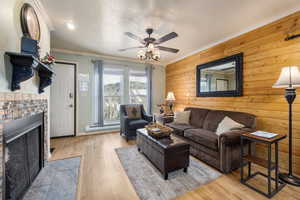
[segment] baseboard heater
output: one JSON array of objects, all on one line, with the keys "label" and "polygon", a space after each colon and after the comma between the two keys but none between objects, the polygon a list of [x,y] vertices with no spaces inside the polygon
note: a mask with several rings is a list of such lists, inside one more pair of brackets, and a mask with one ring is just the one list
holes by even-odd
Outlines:
[{"label": "baseboard heater", "polygon": [[98,127],[87,126],[85,129],[86,132],[90,132],[103,131],[108,131],[112,130],[111,131],[115,130],[119,130],[120,129],[120,125],[114,125],[110,126]]}]

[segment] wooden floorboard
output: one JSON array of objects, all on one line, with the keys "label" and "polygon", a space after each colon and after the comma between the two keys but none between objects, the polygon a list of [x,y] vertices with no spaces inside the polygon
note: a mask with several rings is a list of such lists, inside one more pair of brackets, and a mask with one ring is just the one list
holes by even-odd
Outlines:
[{"label": "wooden floorboard", "polygon": [[[51,147],[56,148],[52,155],[51,160],[56,160],[76,156],[81,156],[82,158],[78,190],[78,200],[137,200],[139,199],[124,170],[115,152],[115,148],[124,147],[135,144],[134,140],[128,143],[116,133],[111,134],[74,137],[55,139],[51,140]],[[176,199],[180,200],[265,200],[268,199],[239,183],[239,169],[233,173],[222,176],[206,185],[203,185],[193,191],[187,193]],[[291,200],[300,199],[300,188],[292,186],[286,186],[283,190],[271,199],[278,200]],[[258,187],[264,186],[265,180],[259,178],[253,181]],[[255,165],[254,170],[261,169]]]}]

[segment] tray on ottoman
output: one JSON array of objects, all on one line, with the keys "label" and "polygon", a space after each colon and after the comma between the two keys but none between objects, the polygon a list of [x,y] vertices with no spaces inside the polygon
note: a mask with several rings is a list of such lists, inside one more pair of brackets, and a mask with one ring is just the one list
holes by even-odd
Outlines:
[{"label": "tray on ottoman", "polygon": [[166,138],[166,137],[170,137],[170,136],[173,131],[173,129],[169,127],[162,125],[158,123],[152,123],[146,126],[145,127],[148,133],[148,135],[149,135],[157,139]]}]

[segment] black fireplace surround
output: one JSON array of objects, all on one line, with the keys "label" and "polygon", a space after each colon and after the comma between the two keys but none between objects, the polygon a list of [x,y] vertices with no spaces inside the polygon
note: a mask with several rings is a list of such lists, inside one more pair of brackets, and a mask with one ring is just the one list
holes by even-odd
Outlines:
[{"label": "black fireplace surround", "polygon": [[44,113],[40,113],[35,115],[28,117],[11,121],[5,124],[3,128],[4,137],[5,167],[5,174],[4,178],[5,186],[4,191],[6,200],[17,200],[21,199],[36,177],[44,165],[44,147],[43,149],[44,142],[43,125]]}]

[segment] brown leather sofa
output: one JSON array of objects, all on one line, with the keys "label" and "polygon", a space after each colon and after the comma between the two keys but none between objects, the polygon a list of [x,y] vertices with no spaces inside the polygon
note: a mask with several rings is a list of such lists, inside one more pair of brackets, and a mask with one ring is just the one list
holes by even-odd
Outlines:
[{"label": "brown leather sofa", "polygon": [[[182,124],[168,123],[166,125],[174,129],[174,134],[181,137],[190,144],[190,153],[197,158],[218,169],[224,173],[228,173],[240,167],[240,135],[244,132],[250,132],[255,131],[256,125],[256,118],[254,115],[245,113],[217,110],[212,110],[188,107],[184,110],[190,110],[191,112],[189,124]],[[222,121],[225,116],[227,116],[239,123],[245,125],[245,128],[234,130],[224,133],[220,137],[215,133],[219,123]],[[250,144],[245,144],[244,148],[246,149]],[[251,151],[255,151],[254,146]]]}]

